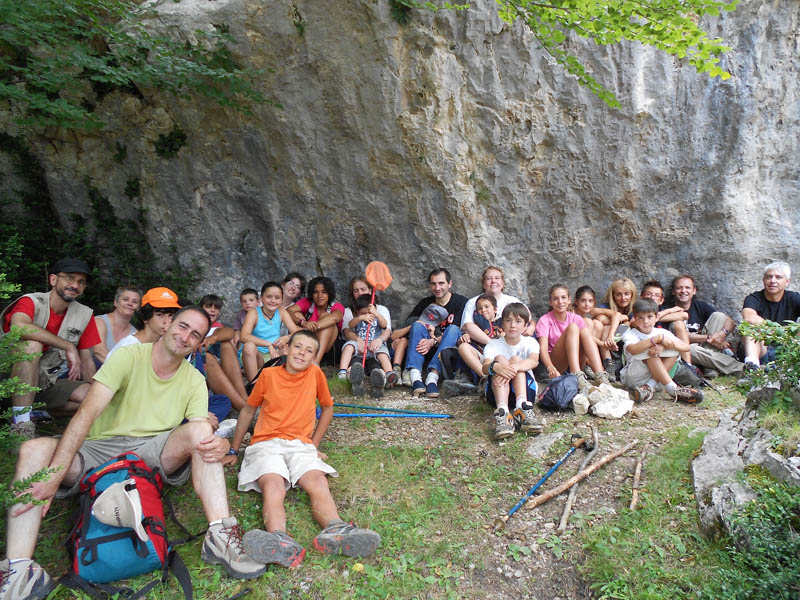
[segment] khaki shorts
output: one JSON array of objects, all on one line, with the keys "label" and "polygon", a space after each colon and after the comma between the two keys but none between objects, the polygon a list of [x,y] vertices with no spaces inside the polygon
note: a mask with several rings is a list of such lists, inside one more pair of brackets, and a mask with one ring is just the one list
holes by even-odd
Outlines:
[{"label": "khaki shorts", "polygon": [[64,497],[78,493],[81,480],[87,472],[114,457],[127,452],[135,452],[150,468],[158,470],[165,483],[174,486],[181,485],[187,481],[190,474],[191,460],[187,460],[178,470],[170,474],[166,474],[161,464],[161,454],[173,429],[155,436],[145,437],[119,436],[101,440],[85,440],[76,453],[76,458],[81,461],[80,473],[73,485],[60,487],[55,497]]},{"label": "khaki shorts", "polygon": [[258,485],[258,479],[265,474],[275,473],[283,477],[287,491],[291,487],[296,487],[298,481],[304,474],[312,470],[318,470],[331,476],[338,477],[338,472],[319,457],[317,448],[312,444],[305,443],[300,440],[286,440],[279,438],[275,438],[254,444],[246,448],[238,480],[238,491],[262,491]]},{"label": "khaki shorts", "polygon": [[51,387],[41,390],[36,393],[34,402],[43,402],[48,409],[56,409],[63,408],[67,403],[71,395],[76,389],[82,385],[89,385],[89,382],[79,380],[75,381],[67,379],[58,379]]}]

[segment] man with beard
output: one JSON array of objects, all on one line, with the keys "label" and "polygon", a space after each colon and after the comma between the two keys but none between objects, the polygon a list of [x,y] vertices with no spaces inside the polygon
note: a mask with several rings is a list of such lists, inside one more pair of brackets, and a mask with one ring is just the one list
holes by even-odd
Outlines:
[{"label": "man with beard", "polygon": [[13,325],[22,328],[23,351],[27,354],[37,354],[32,359],[14,364],[12,374],[28,385],[40,387],[39,391],[15,395],[12,399],[12,431],[26,438],[36,437],[35,424],[30,419],[30,408],[35,401],[44,403],[49,411],[61,415],[75,413],[88,392],[89,384],[96,370],[90,349],[101,341],[95,322],[92,309],[76,301],[86,290],[90,268],[83,260],[66,258],[56,262],[50,270],[49,281],[51,288],[49,292],[27,294],[17,299],[0,313],[3,334],[7,333]]}]

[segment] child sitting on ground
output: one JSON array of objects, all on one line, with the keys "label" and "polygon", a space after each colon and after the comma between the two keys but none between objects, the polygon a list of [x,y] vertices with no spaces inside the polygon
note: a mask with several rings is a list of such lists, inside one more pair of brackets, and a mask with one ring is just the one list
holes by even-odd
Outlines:
[{"label": "child sitting on ground", "polygon": [[[505,336],[490,341],[484,348],[482,374],[488,376],[487,401],[498,408],[494,411],[495,427],[495,439],[500,440],[511,436],[517,428],[524,432],[537,434],[542,432],[542,425],[536,417],[533,408],[536,397],[536,383],[532,371],[538,364],[540,347],[535,338],[521,335],[531,322],[530,310],[522,303],[511,303],[505,307],[502,313],[502,328]],[[509,409],[514,409],[513,416]]]},{"label": "child sitting on ground", "polygon": [[364,377],[364,370],[362,366],[365,340],[369,340],[366,349],[367,360],[370,364],[370,382],[374,397],[382,397],[384,387],[392,387],[397,383],[398,375],[393,369],[388,349],[384,341],[380,337],[384,330],[379,324],[377,310],[375,306],[371,304],[370,294],[363,294],[354,299],[356,314],[347,326],[358,336],[359,341],[348,340],[343,346],[338,374],[338,379],[347,379],[349,373],[353,394],[358,396],[363,393],[362,385]]},{"label": "child sitting on ground", "polygon": [[[477,326],[491,339],[498,339],[502,334],[502,328],[501,319],[497,317],[497,300],[493,295],[483,294],[476,299],[476,309],[473,315],[473,323]],[[467,366],[475,373],[480,375],[482,371],[482,364],[484,345],[473,341],[465,331],[459,339],[458,354]]]},{"label": "child sitting on ground", "polygon": [[[238,484],[239,491],[258,490],[263,496],[262,514],[266,530],[251,530],[244,537],[244,546],[254,560],[290,567],[298,566],[305,555],[305,549],[286,533],[285,494],[290,487],[300,487],[309,495],[312,515],[323,529],[313,540],[313,546],[322,553],[352,556],[366,556],[372,554],[380,543],[380,535],[371,530],[359,528],[340,519],[326,479],[326,474],[338,476],[337,471],[323,461],[328,457],[317,449],[333,417],[333,403],[324,373],[313,361],[320,345],[314,333],[299,329],[289,340],[286,365],[263,369],[245,407],[241,411],[229,454],[223,461],[227,466],[236,463],[240,446],[257,408],[261,407],[251,443],[245,451]],[[322,409],[316,428],[314,424],[317,399]]]},{"label": "child sitting on ground", "polygon": [[[657,280],[651,280],[642,285],[640,297],[652,299],[657,304],[659,311],[656,316],[656,323],[655,327],[658,329],[667,329],[688,345],[690,344],[686,323],[688,320],[688,313],[684,311],[679,307],[673,307],[661,310],[665,300],[665,296],[663,286]],[[681,356],[686,363],[691,365],[691,352],[681,352]]]},{"label": "child sitting on ground", "polygon": [[291,334],[299,328],[291,318],[287,310],[282,307],[283,291],[281,285],[273,281],[268,281],[261,287],[261,306],[252,308],[247,312],[240,334],[240,339],[243,344],[241,355],[242,362],[247,380],[252,381],[263,364],[273,358],[284,355],[289,337],[280,335],[282,324]]},{"label": "child sitting on ground", "polygon": [[678,386],[671,378],[670,371],[676,364],[680,353],[689,349],[688,345],[666,329],[655,329],[658,307],[656,302],[647,298],[641,298],[634,303],[631,327],[623,336],[624,349],[626,364],[620,374],[620,381],[632,391],[635,401],[642,402],[649,401],[660,383],[664,390],[677,400],[693,404],[703,400],[703,392],[691,388]]},{"label": "child sitting on ground", "polygon": [[235,333],[234,338],[234,347],[238,350],[240,339],[240,334],[247,312],[252,309],[257,307],[261,304],[258,292],[254,289],[250,288],[245,288],[240,294],[240,302],[241,308],[236,317],[233,327]]}]

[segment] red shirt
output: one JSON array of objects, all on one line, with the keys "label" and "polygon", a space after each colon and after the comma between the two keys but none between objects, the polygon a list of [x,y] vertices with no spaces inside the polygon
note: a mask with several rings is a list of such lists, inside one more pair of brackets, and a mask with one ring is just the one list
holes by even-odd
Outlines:
[{"label": "red shirt", "polygon": [[[27,296],[19,299],[11,309],[6,313],[3,324],[3,331],[8,332],[11,326],[11,315],[21,312],[29,316],[33,321],[35,309],[33,300]],[[88,349],[100,343],[101,340],[97,329],[95,320],[92,316],[80,338],[77,347],[78,350]],[[50,306],[50,312],[48,321],[45,329],[52,334],[57,336],[65,315],[66,311],[62,314],[56,314]],[[43,352],[47,350],[50,346],[44,345]]]}]

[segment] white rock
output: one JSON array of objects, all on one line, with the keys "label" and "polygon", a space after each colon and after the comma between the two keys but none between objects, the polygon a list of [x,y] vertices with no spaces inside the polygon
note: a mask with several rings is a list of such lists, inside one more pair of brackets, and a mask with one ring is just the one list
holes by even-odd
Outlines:
[{"label": "white rock", "polygon": [[593,405],[591,409],[594,414],[599,417],[616,419],[620,418],[632,410],[634,403],[630,398],[620,399],[622,398],[610,398],[601,401]]},{"label": "white rock", "polygon": [[575,414],[579,415],[583,415],[587,414],[590,405],[588,397],[583,394],[577,394],[573,399],[573,407]]}]

